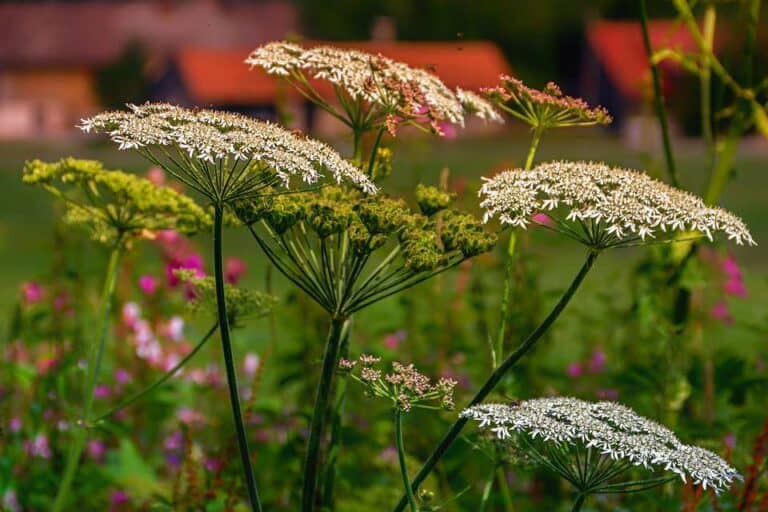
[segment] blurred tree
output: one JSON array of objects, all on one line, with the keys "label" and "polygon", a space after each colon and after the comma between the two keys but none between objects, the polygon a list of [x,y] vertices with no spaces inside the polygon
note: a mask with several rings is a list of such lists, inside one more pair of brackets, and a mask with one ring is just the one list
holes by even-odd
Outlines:
[{"label": "blurred tree", "polygon": [[149,82],[145,74],[147,55],[145,49],[139,41],[133,41],[128,43],[119,57],[113,62],[100,69],[96,75],[96,91],[103,106],[113,108],[123,107],[127,103],[140,103],[146,99],[149,88]]}]

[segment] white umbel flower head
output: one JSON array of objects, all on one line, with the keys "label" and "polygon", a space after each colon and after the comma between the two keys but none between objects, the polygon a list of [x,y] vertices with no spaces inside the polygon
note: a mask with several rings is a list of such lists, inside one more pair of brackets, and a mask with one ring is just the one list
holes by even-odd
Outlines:
[{"label": "white umbel flower head", "polygon": [[446,121],[463,126],[465,114],[474,114],[485,120],[501,121],[501,117],[490,104],[481,98],[469,100],[466,92],[452,91],[434,74],[385,57],[356,50],[327,46],[307,48],[279,40],[257,47],[244,62],[254,67],[260,67],[270,74],[286,78],[309,98],[324,105],[324,101],[310,85],[308,79],[317,79],[326,81],[354,100],[361,100],[382,111],[386,118],[389,130],[393,132],[392,123],[410,121],[419,124],[425,121],[432,123],[435,130],[440,131],[434,124],[439,121]]},{"label": "white umbel flower head", "polygon": [[[691,231],[701,233],[711,240],[716,233],[721,232],[738,244],[756,245],[747,227],[739,217],[723,209],[707,206],[701,198],[651,178],[645,173],[626,169],[610,167],[601,163],[557,161],[542,164],[530,170],[515,169],[503,172],[485,181],[479,193],[485,221],[497,217],[502,223],[525,228],[534,214],[543,212],[557,222],[554,228],[590,245],[604,248],[630,244],[668,236],[675,232]],[[556,210],[565,209],[565,219],[558,219]]]},{"label": "white umbel flower head", "polygon": [[[272,123],[258,121],[238,114],[202,109],[188,109],[163,103],[146,103],[141,105],[129,105],[129,111],[105,112],[83,120],[79,128],[85,131],[104,132],[123,149],[136,149],[158,163],[175,175],[182,172],[205,192],[214,187],[217,193],[225,195],[257,181],[251,172],[268,170],[286,187],[294,177],[308,184],[315,183],[325,176],[339,182],[349,182],[368,193],[376,193],[376,187],[366,176],[327,145],[309,138],[297,135]],[[168,150],[176,153],[175,167],[168,162]]]},{"label": "white umbel flower head", "polygon": [[676,473],[685,482],[689,477],[694,484],[713,488],[718,492],[728,487],[736,479],[742,479],[737,471],[716,454],[702,448],[682,444],[670,429],[637,414],[629,408],[614,402],[589,402],[567,397],[553,397],[520,401],[513,405],[497,404],[484,404],[471,407],[461,412],[461,417],[477,421],[480,427],[493,431],[499,439],[506,439],[514,433],[524,434],[533,439],[539,438],[546,443],[580,445],[598,450],[603,455],[615,461],[622,461],[649,469],[658,468]]}]

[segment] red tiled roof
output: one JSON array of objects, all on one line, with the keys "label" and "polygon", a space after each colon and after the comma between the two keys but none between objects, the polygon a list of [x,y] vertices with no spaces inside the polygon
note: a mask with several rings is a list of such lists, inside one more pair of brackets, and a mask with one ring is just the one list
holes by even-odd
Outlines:
[{"label": "red tiled roof", "polygon": [[[602,20],[588,24],[587,39],[603,68],[613,84],[617,87],[623,96],[632,100],[639,100],[642,96],[643,88],[649,79],[649,65],[643,42],[641,26],[638,21],[610,21]],[[678,22],[671,20],[650,20],[649,25],[649,34],[652,48],[656,50],[665,47],[677,49],[687,53],[698,49],[695,42],[686,28]],[[679,69],[677,65],[668,60],[661,64],[662,69],[671,70]]]},{"label": "red tiled roof", "polygon": [[[253,48],[218,50],[212,49],[190,48],[180,52],[177,60],[182,79],[193,101],[200,104],[265,104],[274,102],[281,81],[257,68],[252,70],[243,62]],[[437,74],[449,86],[473,90],[497,84],[499,74],[510,72],[509,66],[501,51],[495,44],[488,42],[366,42],[333,42],[337,46],[360,49],[370,53],[380,53],[387,57],[404,62],[412,66],[426,68]],[[304,43],[309,46],[326,44],[322,42]]]}]

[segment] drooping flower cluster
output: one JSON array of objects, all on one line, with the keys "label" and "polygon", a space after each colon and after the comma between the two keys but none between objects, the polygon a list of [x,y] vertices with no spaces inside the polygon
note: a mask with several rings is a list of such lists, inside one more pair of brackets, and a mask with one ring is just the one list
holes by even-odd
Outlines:
[{"label": "drooping flower cluster", "polygon": [[81,130],[107,133],[122,149],[137,149],[151,161],[164,169],[181,181],[210,199],[223,201],[255,194],[265,187],[280,184],[288,187],[293,177],[309,184],[314,184],[327,174],[338,183],[349,182],[368,193],[375,193],[376,187],[367,177],[327,145],[306,137],[299,136],[274,124],[255,120],[238,114],[200,109],[189,109],[162,103],[148,103],[141,105],[129,105],[129,111],[105,112],[82,121]]},{"label": "drooping flower cluster", "polygon": [[[485,120],[501,121],[500,116],[490,104],[479,96],[463,91],[452,91],[434,74],[379,55],[373,55],[361,51],[327,46],[308,48],[286,42],[272,42],[255,49],[245,61],[253,67],[260,67],[270,74],[284,77],[305,96],[349,124],[360,123],[350,108],[357,102],[367,103],[366,127],[386,125],[390,132],[394,133],[396,125],[406,122],[428,126],[437,133],[441,133],[439,122],[448,122],[464,126],[465,113],[472,113]],[[352,100],[339,112],[329,104],[332,100],[326,98],[309,82],[313,79],[324,80],[333,85],[337,96],[344,101]]]},{"label": "drooping flower cluster", "polygon": [[[227,309],[228,321],[231,327],[238,327],[242,319],[252,315],[260,317],[270,313],[277,302],[276,298],[268,294],[244,288],[234,286],[230,284],[225,284],[224,290]],[[217,310],[217,306],[215,282],[213,277],[198,276],[194,270],[184,269],[177,269],[174,274],[181,280],[191,286],[192,299],[188,304],[193,311],[206,310],[215,315]]]},{"label": "drooping flower cluster", "polygon": [[557,85],[550,81],[542,91],[526,86],[521,80],[505,75],[500,76],[501,85],[482,90],[486,97],[498,107],[535,128],[542,129],[571,126],[584,126],[598,124],[610,124],[613,120],[604,107],[591,108],[584,100],[565,95]]},{"label": "drooping flower cluster", "polygon": [[461,417],[478,421],[481,428],[489,427],[500,439],[506,439],[514,433],[526,434],[533,439],[539,438],[549,444],[579,444],[599,450],[601,454],[614,461],[622,460],[647,469],[659,468],[676,473],[685,481],[689,476],[694,484],[713,488],[718,491],[725,489],[736,479],[741,478],[737,471],[714,453],[698,447],[683,444],[669,429],[637,414],[630,409],[615,402],[589,402],[567,397],[555,397],[527,400],[510,405],[500,404],[484,404],[471,407],[461,413]]},{"label": "drooping flower cluster", "polygon": [[[413,364],[405,365],[396,361],[392,363],[390,373],[385,374],[374,366],[380,362],[380,358],[363,353],[357,360],[340,359],[339,364],[339,371],[348,372],[352,378],[363,385],[367,393],[374,397],[384,398],[391,401],[394,407],[404,412],[408,412],[414,407],[431,409],[442,408],[451,411],[454,407],[453,392],[458,381],[448,378],[441,378],[435,383],[428,377],[417,370]],[[359,375],[353,372],[359,366]]]},{"label": "drooping flower cluster", "polygon": [[[701,233],[711,240],[716,232],[722,232],[738,244],[756,245],[743,220],[721,208],[707,206],[699,197],[672,187],[641,172],[611,167],[601,163],[558,161],[542,164],[531,170],[516,169],[503,172],[490,179],[486,179],[480,191],[481,205],[485,210],[484,221],[497,217],[502,223],[525,228],[534,214],[544,212],[556,222],[553,228],[588,245],[603,248],[624,245],[665,234],[671,236],[672,232],[692,231]],[[557,218],[555,211],[562,207],[568,211],[564,219]]]},{"label": "drooping flower cluster", "polygon": [[184,233],[192,233],[207,229],[211,222],[210,217],[194,201],[170,188],[157,186],[148,180],[120,171],[105,169],[100,162],[67,158],[55,163],[47,163],[37,160],[26,163],[23,173],[23,181],[28,184],[40,185],[66,202],[65,222],[87,226],[93,238],[103,243],[126,242],[131,238],[144,235],[153,236],[149,233],[172,228]]},{"label": "drooping flower cluster", "polygon": [[[448,206],[452,196],[432,188],[422,187],[420,194],[422,206],[431,216],[412,212],[402,200],[390,198],[382,194],[370,197],[336,187],[327,187],[319,192],[265,197],[236,204],[236,211],[242,222],[250,227],[252,234],[276,267],[328,311],[349,314],[380,299],[413,285],[466,259],[490,250],[495,242],[495,236],[485,231],[480,221],[467,214],[455,210],[440,211],[440,222],[435,221],[434,214]],[[373,254],[382,254],[382,260],[374,265]]]}]

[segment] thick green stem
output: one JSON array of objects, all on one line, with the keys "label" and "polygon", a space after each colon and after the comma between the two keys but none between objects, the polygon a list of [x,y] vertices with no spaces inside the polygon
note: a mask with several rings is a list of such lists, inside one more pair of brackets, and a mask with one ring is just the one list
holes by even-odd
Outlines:
[{"label": "thick green stem", "polygon": [[530,148],[526,159],[525,170],[531,169],[537,149],[539,143],[543,132],[543,129],[540,127],[536,127],[533,132],[533,136]]},{"label": "thick green stem", "polygon": [[584,502],[586,498],[586,496],[580,493],[577,497],[571,510],[571,512],[579,512],[581,509]]},{"label": "thick green stem", "polygon": [[107,269],[101,297],[102,312],[99,329],[99,342],[91,348],[88,364],[84,392],[82,417],[79,423],[71,425],[73,436],[67,455],[64,473],[52,508],[53,512],[61,512],[65,506],[79,463],[80,457],[84,448],[86,439],[86,429],[90,428],[91,418],[95,389],[97,385],[102,361],[109,330],[113,299],[119,267],[119,262],[122,251],[122,240],[118,240],[111,253]]},{"label": "thick green stem", "polygon": [[219,331],[221,335],[222,348],[224,357],[231,405],[240,455],[244,473],[246,486],[252,510],[258,512],[262,510],[250,457],[247,438],[241,410],[235,363],[231,343],[227,310],[224,287],[222,247],[223,205],[216,205],[214,215],[214,274],[216,291]]},{"label": "thick green stem", "polygon": [[[325,471],[325,477],[322,489],[322,509],[334,510],[334,491],[337,472],[337,463],[341,449],[342,433],[342,421],[346,396],[346,390],[348,374],[344,373],[337,377],[334,403],[331,411],[332,415],[330,433],[330,440]],[[349,339],[352,320],[351,316],[343,325],[339,353],[339,358],[349,358]]]},{"label": "thick green stem", "polygon": [[408,503],[412,512],[418,512],[418,506],[412,489],[410,485],[410,479],[408,475],[406,461],[402,429],[402,412],[399,408],[395,408],[395,428],[396,444],[401,475],[402,477]]},{"label": "thick green stem", "polygon": [[[516,363],[533,348],[563,311],[592,267],[599,253],[595,249],[590,249],[587,258],[576,276],[547,317],[542,322],[491,374],[482,387],[470,401],[468,407],[481,403]],[[469,418],[459,418],[451,427],[427,459],[425,463],[412,482],[413,489],[416,490],[432,470],[456,439],[467,422]],[[397,505],[395,511],[402,512],[407,502],[404,496]]]},{"label": "thick green stem", "polygon": [[640,0],[641,25],[643,36],[643,42],[648,59],[651,71],[654,94],[654,104],[661,131],[667,171],[671,184],[677,187],[679,187],[675,162],[670,137],[664,97],[661,85],[661,80],[657,64],[653,61],[653,51],[648,30],[646,0]]},{"label": "thick green stem", "polygon": [[320,453],[321,441],[327,418],[327,411],[332,383],[337,364],[341,335],[346,318],[339,316],[334,316],[331,320],[325,348],[321,377],[315,401],[310,430],[310,434],[304,468],[304,477],[302,495],[302,512],[313,512],[317,499],[316,491],[320,462]]},{"label": "thick green stem", "polygon": [[105,413],[94,419],[94,424],[112,417],[116,413],[126,408],[150,394],[156,389],[173,377],[182,367],[198,353],[216,331],[219,323],[215,323],[193,349],[172,368],[156,381],[154,383],[133,395]]}]

